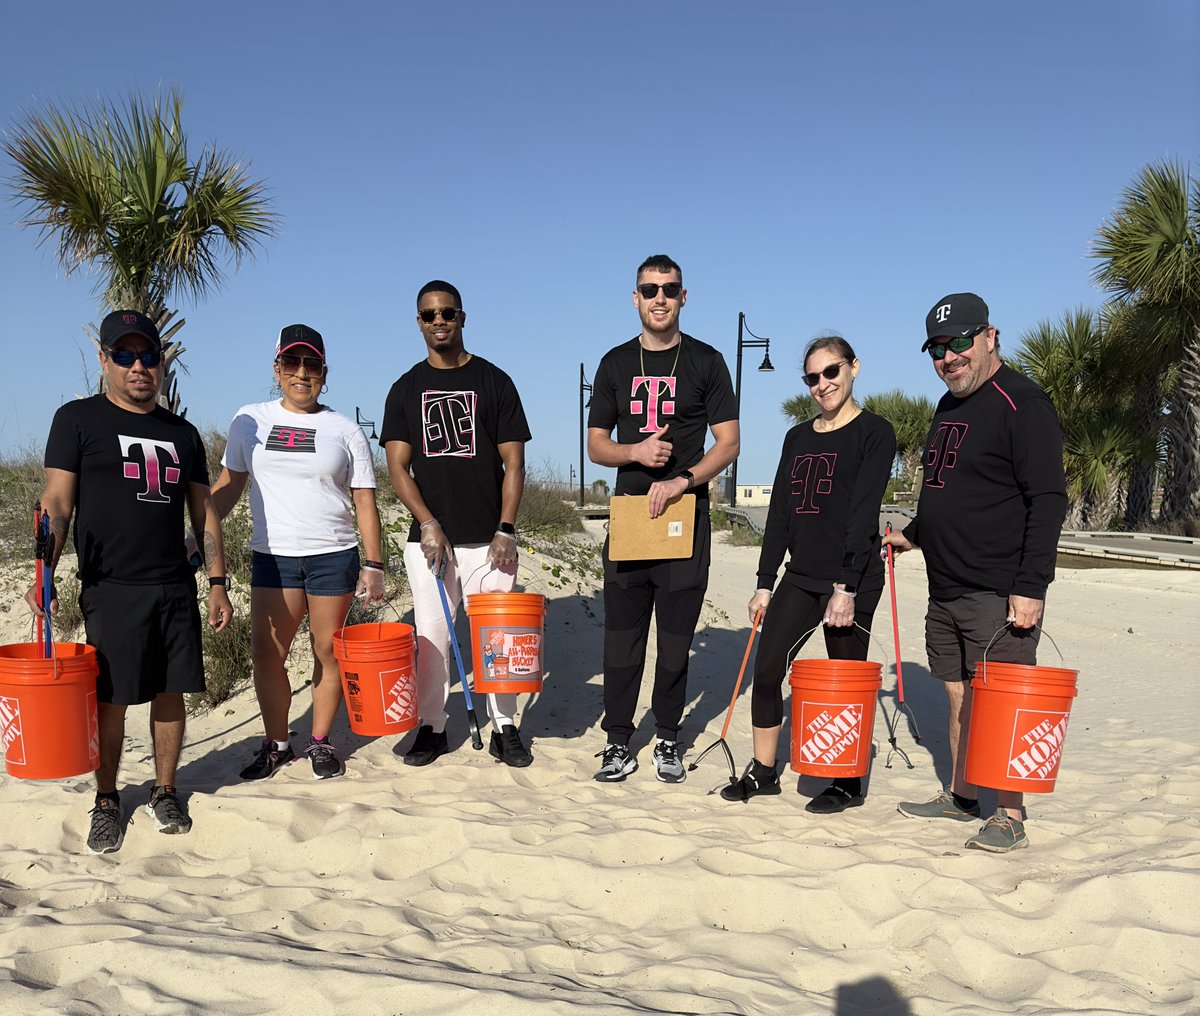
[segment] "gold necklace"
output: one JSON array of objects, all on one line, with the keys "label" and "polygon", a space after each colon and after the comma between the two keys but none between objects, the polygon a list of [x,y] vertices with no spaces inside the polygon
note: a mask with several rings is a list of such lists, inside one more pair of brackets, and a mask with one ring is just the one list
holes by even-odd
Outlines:
[{"label": "gold necklace", "polygon": [[[679,359],[682,343],[682,333],[676,347],[676,356],[671,369],[669,377],[674,378]],[[644,364],[644,347],[639,336],[639,354],[641,370],[643,377],[647,376]]]}]

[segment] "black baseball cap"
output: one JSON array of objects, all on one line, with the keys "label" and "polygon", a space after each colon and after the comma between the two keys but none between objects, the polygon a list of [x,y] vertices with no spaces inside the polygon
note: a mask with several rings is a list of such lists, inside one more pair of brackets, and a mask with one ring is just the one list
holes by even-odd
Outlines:
[{"label": "black baseball cap", "polygon": [[982,327],[989,327],[989,310],[987,304],[978,295],[971,293],[956,293],[945,296],[935,304],[926,317],[927,341],[921,346],[922,352],[938,337],[967,337]]},{"label": "black baseball cap", "polygon": [[146,315],[133,310],[116,310],[105,316],[99,328],[101,348],[111,348],[118,340],[127,335],[138,335],[150,342],[153,347],[161,351],[162,343],[157,327]]},{"label": "black baseball cap", "polygon": [[326,359],[325,348],[321,334],[315,330],[303,324],[293,324],[281,329],[275,352],[276,357],[298,345],[306,345],[316,352],[322,360]]}]

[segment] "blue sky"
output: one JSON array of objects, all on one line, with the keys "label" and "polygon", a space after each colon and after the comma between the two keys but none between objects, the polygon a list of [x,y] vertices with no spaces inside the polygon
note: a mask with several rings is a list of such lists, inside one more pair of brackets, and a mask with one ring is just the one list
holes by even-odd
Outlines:
[{"label": "blue sky", "polygon": [[[1007,344],[1041,320],[1104,298],[1090,283],[1089,241],[1143,163],[1173,157],[1200,169],[1200,6],[1191,1],[956,3],[440,3],[212,3],[200,8],[166,4],[6,5],[0,81],[0,127],[38,103],[182,88],[189,138],[243,155],[269,187],[283,224],[278,236],[205,302],[175,301],[186,320],[183,394],[190,419],[224,429],[239,404],[267,397],[274,337],[282,325],[302,320],[324,332],[331,360],[329,404],[379,420],[389,384],[425,352],[414,321],[416,290],[430,278],[448,278],[464,292],[467,348],[498,363],[516,379],[531,423],[530,466],[566,479],[579,467],[579,363],[590,380],[602,352],[639,331],[630,296],[635,266],[650,253],[667,252],[683,265],[689,297],[683,328],[722,350],[733,372],[739,310],[756,334],[770,336],[775,374],[755,373],[762,351],[748,350],[743,364],[741,481],[771,481],[785,424],[779,404],[801,390],[799,360],[806,341],[830,329],[849,337],[862,361],[858,393],[899,388],[936,397],[942,390],[921,347],[924,314],[942,294],[971,289],[985,297]],[[54,408],[84,389],[82,357],[95,366],[82,326],[99,318],[92,277],[64,277],[8,199],[0,204],[0,281],[3,349],[17,350],[0,393],[0,451],[41,448]],[[587,463],[587,479],[612,475]]]}]

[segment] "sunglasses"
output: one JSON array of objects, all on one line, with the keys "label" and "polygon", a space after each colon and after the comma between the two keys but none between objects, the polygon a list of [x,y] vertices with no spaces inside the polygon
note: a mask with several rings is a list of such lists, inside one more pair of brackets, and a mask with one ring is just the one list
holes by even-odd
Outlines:
[{"label": "sunglasses", "polygon": [[810,372],[802,375],[802,380],[805,385],[811,388],[816,386],[822,377],[828,380],[832,380],[839,376],[842,367],[850,361],[841,361],[838,363],[829,365],[819,372]]},{"label": "sunglasses", "polygon": [[293,374],[299,371],[302,365],[311,374],[320,374],[325,366],[325,362],[319,358],[284,353],[277,356],[277,362],[283,371]]},{"label": "sunglasses", "polygon": [[929,354],[933,360],[940,361],[944,358],[948,350],[960,355],[972,347],[977,336],[986,330],[987,326],[983,326],[965,336],[956,337],[946,342],[931,344],[927,347]]},{"label": "sunglasses", "polygon": [[150,349],[139,352],[123,349],[109,349],[108,354],[113,363],[123,368],[129,369],[139,360],[144,368],[149,369],[156,367],[161,363],[162,355],[160,350]]},{"label": "sunglasses", "polygon": [[643,299],[654,299],[661,288],[664,298],[673,300],[679,297],[683,288],[681,282],[671,282],[660,285],[647,283],[637,285],[637,290]]},{"label": "sunglasses", "polygon": [[446,307],[444,308],[427,309],[419,311],[419,317],[425,323],[433,323],[440,314],[442,321],[447,323],[455,321],[459,313],[461,313],[461,308],[454,308]]}]

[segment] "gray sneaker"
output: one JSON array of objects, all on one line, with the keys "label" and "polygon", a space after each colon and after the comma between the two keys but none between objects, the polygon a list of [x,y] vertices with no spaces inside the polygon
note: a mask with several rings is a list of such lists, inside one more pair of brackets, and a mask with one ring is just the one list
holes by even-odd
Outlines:
[{"label": "gray sneaker", "polygon": [[122,844],[124,835],[123,810],[119,804],[107,798],[101,798],[91,812],[91,823],[87,843],[88,850],[93,854],[103,854],[117,851]]},{"label": "gray sneaker", "polygon": [[628,775],[637,770],[638,766],[636,758],[632,755],[627,746],[609,743],[601,753],[597,753],[596,757],[602,758],[602,765],[593,778],[601,782],[617,782],[624,781]]},{"label": "gray sneaker", "polygon": [[991,816],[984,824],[978,833],[968,839],[963,846],[967,848],[978,849],[1000,853],[1028,847],[1029,841],[1024,829],[1023,822],[1004,814],[997,813]]},{"label": "gray sneaker", "polygon": [[686,772],[682,762],[677,742],[660,739],[655,746],[653,753],[653,759],[657,778],[660,782],[673,783],[682,783],[686,777]]},{"label": "gray sneaker", "polygon": [[905,816],[924,819],[950,819],[962,822],[970,822],[980,819],[980,809],[977,801],[969,808],[964,810],[958,805],[949,789],[943,789],[930,801],[921,803],[905,802],[898,805],[898,811]]},{"label": "gray sneaker", "polygon": [[192,829],[192,821],[184,805],[178,800],[174,786],[164,785],[154,788],[149,802],[145,807],[147,812],[153,817],[156,829],[165,834],[186,834]]}]

